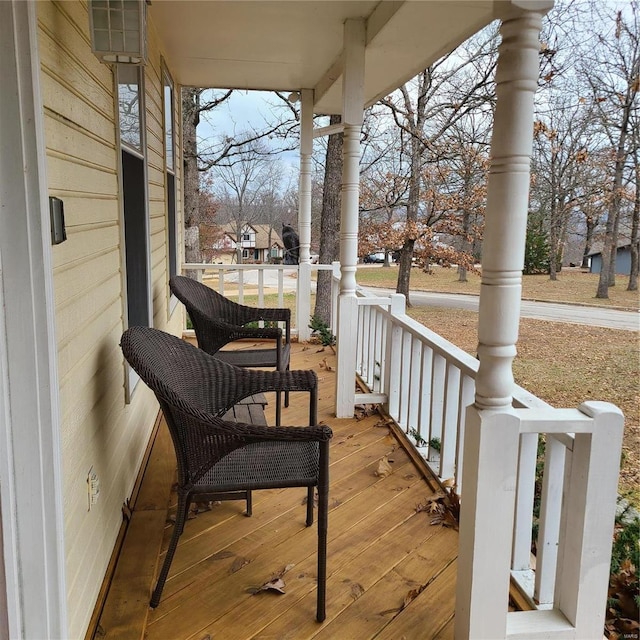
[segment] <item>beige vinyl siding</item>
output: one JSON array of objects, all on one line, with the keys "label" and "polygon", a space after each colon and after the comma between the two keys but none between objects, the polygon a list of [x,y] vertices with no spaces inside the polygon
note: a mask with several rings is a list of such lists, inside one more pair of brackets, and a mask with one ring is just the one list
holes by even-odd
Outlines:
[{"label": "beige vinyl siding", "polygon": [[[126,370],[118,342],[124,327],[124,257],[116,113],[113,72],[91,55],[86,2],[38,2],[40,78],[43,101],[49,195],[63,199],[68,240],[52,248],[53,260],[62,449],[67,595],[70,638],[84,637],[122,520],[121,507],[131,492],[158,408],[154,398],[142,383],[137,384],[130,404],[126,404]],[[174,313],[168,326],[167,257],[161,57],[156,39],[149,37],[150,60],[145,70],[145,89],[151,279],[154,327],[179,333],[182,313]],[[92,466],[101,482],[98,502],[88,511],[87,473]]]},{"label": "beige vinyl siding", "polygon": [[146,70],[149,85],[147,89],[147,138],[149,189],[150,237],[153,316],[154,325],[165,322],[167,317],[168,275],[167,212],[165,198],[166,191],[164,149],[164,129],[162,63],[159,49],[157,45],[157,36],[153,29],[149,29],[148,40],[150,54]]}]

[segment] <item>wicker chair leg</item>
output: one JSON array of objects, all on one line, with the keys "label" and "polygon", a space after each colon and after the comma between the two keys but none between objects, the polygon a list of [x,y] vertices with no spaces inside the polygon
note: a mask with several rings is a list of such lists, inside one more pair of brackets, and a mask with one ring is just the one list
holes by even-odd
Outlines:
[{"label": "wicker chair leg", "polygon": [[252,517],[252,493],[249,489],[249,491],[246,491],[246,514],[244,514],[248,517]]},{"label": "wicker chair leg", "polygon": [[175,524],[164,562],[160,571],[156,585],[150,601],[150,606],[155,609],[159,604],[164,586],[177,546],[179,538],[183,531],[190,502],[186,496],[178,492],[178,501]]},{"label": "wicker chair leg", "polygon": [[277,390],[276,395],[275,420],[276,426],[281,426],[281,413],[282,409],[281,402],[281,398],[282,392]]},{"label": "wicker chair leg", "polygon": [[289,407],[289,395],[290,395],[289,391],[285,391],[285,395],[284,404],[285,408]]},{"label": "wicker chair leg", "polygon": [[308,488],[307,502],[307,506],[306,525],[308,527],[312,525],[314,521],[314,514],[313,510],[314,502],[314,487],[312,486]]},{"label": "wicker chair leg", "polygon": [[318,489],[318,565],[317,576],[318,580],[317,593],[317,613],[316,618],[318,622],[323,622],[326,617],[326,587],[327,565],[327,542],[328,520],[328,503],[329,481],[328,475],[329,469],[329,442],[320,442],[320,463]]}]

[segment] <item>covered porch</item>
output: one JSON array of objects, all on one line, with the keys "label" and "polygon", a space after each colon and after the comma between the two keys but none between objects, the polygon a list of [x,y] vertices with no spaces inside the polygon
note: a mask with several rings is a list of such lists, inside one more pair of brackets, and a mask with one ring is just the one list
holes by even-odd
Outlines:
[{"label": "covered porch", "polygon": [[[409,637],[597,639],[603,630],[623,419],[619,409],[599,401],[568,408],[551,408],[514,384],[511,366],[516,353],[527,210],[534,99],[542,18],[553,2],[545,0],[290,2],[142,2],[153,57],[145,68],[150,121],[146,126],[139,190],[144,200],[141,244],[157,249],[146,261],[157,268],[138,297],[150,307],[149,324],[177,334],[181,327],[167,284],[186,240],[179,209],[165,213],[171,183],[161,171],[167,143],[160,131],[164,65],[176,85],[290,91],[301,99],[299,208],[300,264],[297,268],[297,333],[301,345],[293,366],[318,368],[324,355],[303,347],[307,338],[312,271],[319,268],[334,270],[332,330],[337,337],[337,353],[319,373],[324,379],[321,412],[334,429],[328,622],[319,627],[306,604],[313,599],[313,530],[303,531],[300,500],[295,491],[274,492],[257,501],[254,518],[246,520],[235,505],[219,505],[190,522],[178,554],[165,599],[154,612],[147,607],[158,558],[169,531],[165,525],[173,471],[170,443],[161,427],[145,461],[146,477],[124,509],[133,546],[122,553],[95,637],[305,637],[298,629],[327,637]],[[133,396],[117,344],[123,329],[136,322],[129,315],[122,244],[120,144],[112,76],[91,59],[88,87],[101,83],[109,189],[89,196],[78,211],[94,211],[96,202],[112,202],[110,233],[102,219],[86,222],[99,240],[108,235],[117,258],[107,267],[114,285],[86,284],[89,264],[74,258],[71,278],[57,275],[58,293],[78,303],[58,312],[54,303],[47,196],[61,184],[46,181],[45,160],[56,178],[66,174],[58,156],[78,161],[72,185],[78,188],[96,155],[83,159],[74,143],[62,155],[42,132],[37,51],[58,59],[61,48],[89,68],[89,21],[85,3],[12,3],[1,29],[15,45],[8,59],[7,90],[3,96],[8,171],[0,181],[18,215],[2,217],[3,303],[7,310],[0,348],[3,414],[16,443],[2,459],[4,544],[8,600],[0,597],[1,627],[26,637],[77,636],[91,610],[84,593],[94,593],[100,578],[86,572],[94,549],[86,542],[104,530],[102,514],[115,535],[121,497],[128,495],[156,408],[141,384]],[[483,253],[477,360],[405,316],[403,296],[371,297],[357,287],[360,136],[364,110],[496,18],[502,21]],[[310,265],[312,142],[336,130],[313,131],[313,114],[341,114],[344,144],[339,264]],[[104,466],[104,500],[96,511],[84,513],[87,475],[83,465],[63,492],[60,454],[63,437],[72,463],[78,459],[75,434],[85,434],[71,383],[61,391],[56,369],[68,372],[95,354],[89,377],[80,367],[73,374],[92,385],[87,409],[104,438],[91,440],[101,461],[115,423],[128,435],[137,426],[132,460],[115,448]],[[463,501],[459,532],[433,525],[421,508],[439,481],[453,486]],[[538,435],[546,437],[537,557],[530,556]],[[284,595],[246,593],[289,566]],[[49,91],[50,106],[63,82],[76,92],[67,105],[72,116],[86,96],[64,73]],[[51,12],[56,27],[62,11],[74,46],[70,46],[43,14],[39,46],[36,6]],[[509,594],[513,578],[535,610],[510,613]],[[377,416],[354,419],[359,406],[381,405],[394,424],[376,428]],[[90,308],[85,341],[70,319]],[[109,326],[98,325],[107,299],[117,311]],[[293,405],[284,416],[286,423],[303,423]],[[178,153],[174,167],[182,190],[183,157]],[[394,472],[375,476],[385,455]],[[95,137],[89,114],[83,140]],[[85,244],[79,235],[68,245],[76,250]],[[103,398],[107,373],[114,391]],[[65,560],[70,567],[70,588],[65,583]],[[183,269],[207,269],[211,266],[182,264]],[[63,522],[72,507],[82,514]],[[56,340],[56,321],[65,332]],[[38,464],[31,464],[36,441]],[[69,611],[74,634],[67,634]],[[124,459],[133,470],[116,467]]]},{"label": "covered porch", "polygon": [[[300,247],[296,300],[298,338],[304,342],[309,336],[311,274],[318,269],[334,270],[332,330],[337,339],[333,412],[337,419],[353,419],[357,405],[383,405],[410,450],[419,454],[440,482],[452,484],[462,501],[454,596],[456,638],[596,638],[602,635],[622,428],[622,412],[605,403],[587,402],[577,408],[552,408],[513,384],[512,362],[516,354],[529,185],[534,95],[538,77],[539,36],[543,17],[553,3],[513,1],[486,3],[380,3],[367,9],[363,3],[343,7],[342,34],[334,33],[339,57],[308,85],[312,69],[298,69],[301,83],[292,87],[300,98],[300,169],[298,219]],[[413,73],[494,18],[501,19],[501,40],[496,76],[496,97],[484,232],[477,358],[468,356],[406,316],[403,296],[373,297],[362,293],[357,284],[360,140],[364,109],[408,77],[411,66],[403,56],[414,46],[422,52],[413,59]],[[311,265],[311,163],[313,139],[339,131],[344,135],[339,264]],[[200,59],[204,52],[196,45],[175,53],[182,82],[203,86],[210,68]],[[509,585],[513,577],[536,610],[520,613],[509,613]],[[340,126],[315,130],[312,116],[319,113],[341,113]],[[270,68],[275,75],[285,57],[297,54],[296,37],[289,37],[276,48],[282,56]],[[539,436],[547,442],[541,488],[535,486]],[[531,556],[534,509],[541,509],[536,558]],[[245,66],[247,87],[264,87],[264,76],[256,77],[256,67]],[[155,14],[162,31],[168,27],[165,6]],[[353,373],[359,376],[364,388],[354,389]],[[186,264],[185,270],[203,269],[203,265]],[[431,28],[439,19],[442,31]],[[219,79],[217,86],[232,85]],[[425,627],[424,613],[418,628]]]},{"label": "covered porch", "polygon": [[[453,638],[458,536],[456,529],[433,523],[438,513],[428,509],[428,499],[441,489],[413,450],[405,449],[381,414],[369,407],[351,419],[335,419],[333,408],[336,377],[334,355],[315,344],[294,344],[291,367],[315,369],[320,379],[319,419],[333,428],[330,472],[327,619],[321,626],[315,620],[316,529],[304,527],[304,489],[265,490],[255,494],[253,516],[246,519],[242,502],[224,502],[198,514],[187,523],[158,609],[147,607],[157,565],[162,562],[172,527],[170,520],[176,500],[170,486],[175,479],[175,458],[166,426],[160,422],[130,514],[128,528],[104,608],[97,622],[95,638],[203,638],[207,637],[250,638]],[[301,424],[307,419],[305,402],[296,403],[295,396],[283,414],[285,424]],[[282,595],[271,590],[252,595],[248,591],[286,570]],[[273,401],[270,397],[266,415],[273,424]]]}]

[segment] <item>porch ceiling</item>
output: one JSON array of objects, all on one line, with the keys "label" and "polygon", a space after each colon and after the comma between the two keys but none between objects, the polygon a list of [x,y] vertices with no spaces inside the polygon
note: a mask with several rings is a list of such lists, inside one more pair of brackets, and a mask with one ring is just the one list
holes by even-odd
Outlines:
[{"label": "porch ceiling", "polygon": [[364,18],[367,24],[365,98],[367,105],[386,95],[512,6],[511,0],[387,0],[325,1],[250,0],[246,1],[222,0],[199,1],[154,0],[149,8],[149,20],[158,33],[176,81],[184,86],[291,91],[310,88],[315,90],[315,113],[341,113],[343,28],[344,20],[351,18]]}]

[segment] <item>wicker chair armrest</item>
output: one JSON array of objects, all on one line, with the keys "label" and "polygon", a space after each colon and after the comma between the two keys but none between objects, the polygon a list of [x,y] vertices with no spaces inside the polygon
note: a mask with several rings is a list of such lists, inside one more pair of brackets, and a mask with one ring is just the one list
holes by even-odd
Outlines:
[{"label": "wicker chair armrest", "polygon": [[253,442],[268,441],[327,441],[331,439],[333,434],[330,427],[321,423],[315,426],[260,426],[243,423],[230,423],[238,436],[242,438]]},{"label": "wicker chair armrest", "polygon": [[259,320],[283,322],[290,323],[291,319],[291,311],[289,308],[285,308],[265,307],[267,308],[252,307],[244,305],[237,305],[242,312],[243,319],[245,323]]},{"label": "wicker chair armrest", "polygon": [[233,326],[232,332],[233,340],[236,340],[244,338],[269,339],[275,339],[273,340],[281,339],[283,333],[281,328],[277,327],[251,327],[241,326],[237,327]]},{"label": "wicker chair armrest", "polygon": [[229,389],[229,394],[225,403],[230,407],[246,397],[260,393],[281,391],[282,392],[310,392],[317,389],[318,381],[316,373],[311,370],[269,371],[250,369],[236,370],[236,379],[232,389]]}]

